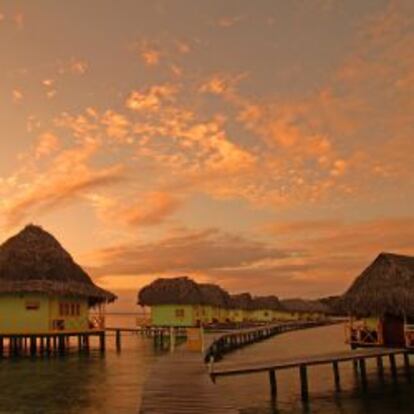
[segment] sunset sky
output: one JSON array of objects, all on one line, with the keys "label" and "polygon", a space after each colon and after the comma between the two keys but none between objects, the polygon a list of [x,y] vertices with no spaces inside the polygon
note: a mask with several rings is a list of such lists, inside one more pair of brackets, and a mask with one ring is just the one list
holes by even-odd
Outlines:
[{"label": "sunset sky", "polygon": [[215,282],[235,293],[248,290],[255,294],[314,297],[342,293],[367,264],[382,250],[414,255],[414,1],[258,0],[174,0],[163,1],[109,0],[36,1],[0,0],[0,238],[1,242],[31,222],[53,233],[100,285],[121,295],[116,310],[134,310],[137,289],[159,276],[189,275],[199,281]]}]

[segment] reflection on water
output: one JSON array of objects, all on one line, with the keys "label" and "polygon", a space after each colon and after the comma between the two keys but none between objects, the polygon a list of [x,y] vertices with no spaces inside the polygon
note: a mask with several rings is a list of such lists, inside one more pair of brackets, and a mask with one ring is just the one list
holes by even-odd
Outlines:
[{"label": "reflection on water", "polygon": [[[47,413],[102,414],[111,413],[122,414],[137,413],[143,385],[155,360],[163,357],[154,353],[152,340],[125,333],[122,339],[122,352],[117,354],[114,337],[108,338],[106,355],[101,356],[99,352],[91,352],[90,356],[75,354],[58,358],[49,358],[2,360],[0,372],[0,413],[26,414]],[[306,408],[300,402],[298,373],[293,371],[278,372],[278,406],[272,406],[269,397],[269,385],[265,374],[219,379],[216,385],[225,395],[229,395],[241,414],[297,413],[356,414],[414,413],[414,385],[408,384],[402,372],[399,376],[398,384],[394,384],[388,375],[383,383],[378,379],[374,361],[367,363],[369,391],[364,395],[361,391],[351,363],[340,364],[342,392],[335,395],[332,371],[329,367],[309,367],[310,403]],[[343,329],[340,325],[289,333],[240,350],[226,357],[226,361],[263,360],[346,350],[343,340]],[[133,319],[112,320],[110,326],[133,326]],[[385,362],[385,371],[389,373],[389,367]]]},{"label": "reflection on water", "polygon": [[[26,414],[45,413],[72,413],[76,414],[113,413],[119,414],[136,413],[141,397],[141,391],[143,383],[157,355],[154,354],[151,340],[132,334],[124,334],[122,338],[122,353],[117,353],[115,349],[115,337],[109,336],[107,340],[107,353],[103,356],[97,351],[91,351],[90,355],[79,355],[75,352],[71,355],[61,357],[29,359],[31,358],[10,359],[6,358],[1,361],[0,378],[0,413]],[[122,321],[113,320],[112,326],[118,325],[131,326],[130,322],[123,317]],[[92,344],[92,349],[98,344]]]},{"label": "reflection on water", "polygon": [[[299,373],[295,370],[282,371],[277,373],[278,387],[278,400],[276,406],[270,402],[269,384],[266,373],[240,377],[233,377],[218,379],[217,385],[224,392],[232,396],[241,414],[295,413],[358,414],[414,413],[414,401],[411,397],[414,391],[414,385],[408,383],[403,372],[399,373],[398,382],[394,384],[389,374],[389,366],[384,358],[385,377],[382,382],[378,376],[375,361],[367,361],[368,381],[368,392],[363,393],[352,366],[350,362],[340,364],[341,382],[342,392],[335,393],[334,388],[332,367],[328,366],[308,367],[310,398],[310,402],[306,407],[301,403],[300,394]],[[344,342],[343,326],[339,325],[294,332],[279,336],[251,347],[244,348],[226,357],[227,362],[268,360],[272,358],[284,358],[348,350]],[[402,360],[397,356],[398,365],[402,367]]]}]

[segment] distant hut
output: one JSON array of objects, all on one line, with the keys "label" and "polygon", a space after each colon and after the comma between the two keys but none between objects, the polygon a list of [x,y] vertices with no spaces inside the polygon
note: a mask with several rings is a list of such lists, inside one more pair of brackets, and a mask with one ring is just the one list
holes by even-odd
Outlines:
[{"label": "distant hut", "polygon": [[[55,332],[84,332],[104,329],[104,305],[115,300],[116,296],[109,292],[96,286],[87,274],[72,258],[52,235],[37,226],[29,225],[18,234],[4,242],[0,247],[0,334],[47,334]],[[90,308],[95,308],[97,316],[90,318],[89,312]]]},{"label": "distant hut", "polygon": [[151,324],[155,326],[184,326],[188,327],[201,325],[202,321],[202,316],[203,294],[198,284],[186,276],[171,278],[161,278],[157,279],[147,286],[141,289],[138,295],[138,303],[142,306],[149,306],[151,309]]},{"label": "distant hut", "polygon": [[284,310],[278,314],[278,318],[286,320],[319,320],[323,319],[331,312],[328,306],[316,300],[307,300],[299,298],[293,298],[291,299],[285,299],[281,301],[282,306]]},{"label": "distant hut", "polygon": [[203,317],[207,323],[224,323],[229,321],[229,315],[230,295],[223,289],[219,286],[215,284],[199,284],[203,299],[202,300],[203,305],[202,308]]},{"label": "distant hut", "polygon": [[370,266],[365,269],[356,279],[343,297],[343,305],[348,311],[350,315],[350,323],[348,339],[352,346],[370,346],[374,345],[389,346],[401,346],[414,347],[414,257],[400,255],[389,253],[381,253]]},{"label": "distant hut", "polygon": [[275,320],[276,318],[275,312],[279,312],[283,310],[282,306],[279,300],[276,296],[270,295],[272,296],[262,296],[254,297],[251,307],[251,320],[258,322],[269,322]]},{"label": "distant hut", "polygon": [[253,301],[252,296],[248,293],[243,293],[230,296],[229,313],[229,319],[233,322],[239,323],[246,322],[250,320],[250,314],[252,309]]}]

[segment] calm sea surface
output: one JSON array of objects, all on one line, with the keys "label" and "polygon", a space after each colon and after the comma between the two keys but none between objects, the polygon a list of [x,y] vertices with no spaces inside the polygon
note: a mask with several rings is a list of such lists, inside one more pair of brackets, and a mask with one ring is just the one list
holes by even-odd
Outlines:
[{"label": "calm sea surface", "polygon": [[[105,413],[125,414],[137,413],[143,384],[155,361],[166,356],[154,352],[151,340],[134,335],[124,335],[120,355],[114,350],[114,337],[108,338],[107,351],[103,358],[98,352],[91,352],[90,356],[80,356],[76,353],[60,358],[2,360],[0,371],[0,413],[72,413],[76,414]],[[333,391],[332,369],[321,367],[309,368],[311,403],[305,408],[300,402],[298,376],[296,372],[291,371],[278,374],[278,398],[277,407],[272,407],[269,398],[267,376],[262,374],[218,380],[217,387],[230,398],[234,406],[243,414],[294,413],[329,413],[354,414],[414,413],[414,384],[408,384],[401,372],[397,386],[386,376],[384,384],[377,378],[375,365],[367,364],[369,389],[364,395],[360,392],[351,363],[341,364],[341,383],[344,391],[337,395]],[[287,357],[345,350],[342,326],[332,326],[289,333],[238,351],[226,357],[226,361],[265,360],[274,357]],[[112,325],[132,325],[133,320],[125,318],[112,321]],[[384,369],[389,372],[387,364]]]}]

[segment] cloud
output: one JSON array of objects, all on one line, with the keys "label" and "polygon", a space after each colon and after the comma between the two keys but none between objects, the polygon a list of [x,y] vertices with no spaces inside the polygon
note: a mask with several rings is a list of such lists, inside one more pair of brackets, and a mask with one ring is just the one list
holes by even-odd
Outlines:
[{"label": "cloud", "polygon": [[38,138],[36,143],[35,154],[35,158],[39,159],[45,156],[48,156],[57,150],[58,150],[60,143],[59,138],[54,134],[50,132],[43,132]]},{"label": "cloud", "polygon": [[83,258],[89,262],[98,263],[93,272],[96,276],[107,276],[115,274],[130,275],[150,275],[192,273],[192,272],[201,273],[213,270],[218,271],[222,269],[224,273],[229,268],[242,268],[267,259],[282,259],[288,256],[287,252],[270,247],[263,243],[247,239],[240,236],[225,233],[213,228],[204,230],[178,230],[153,243],[137,243],[114,246],[94,252]]},{"label": "cloud", "polygon": [[131,196],[127,199],[118,200],[112,197],[108,197],[97,195],[89,197],[94,203],[100,217],[104,221],[108,223],[120,223],[129,227],[139,227],[156,226],[162,223],[169,217],[178,210],[181,205],[181,199],[166,192],[157,191],[159,192],[142,193]]},{"label": "cloud", "polygon": [[[3,220],[7,226],[14,227],[20,224],[29,217],[36,216],[65,203],[75,200],[89,190],[113,184],[123,178],[123,168],[119,165],[97,168],[93,168],[87,163],[96,152],[98,148],[96,142],[90,141],[78,147],[61,151],[51,160],[49,167],[39,172],[29,163],[17,175],[11,187],[3,197],[3,201],[0,205]],[[35,151],[35,155],[39,155],[39,145]],[[43,145],[43,151],[47,148]],[[50,141],[50,136],[46,139]]]}]

